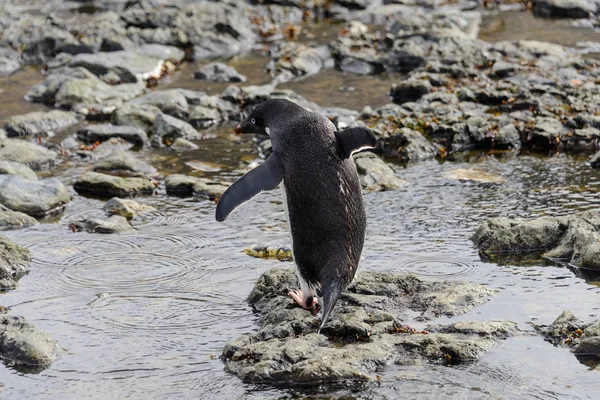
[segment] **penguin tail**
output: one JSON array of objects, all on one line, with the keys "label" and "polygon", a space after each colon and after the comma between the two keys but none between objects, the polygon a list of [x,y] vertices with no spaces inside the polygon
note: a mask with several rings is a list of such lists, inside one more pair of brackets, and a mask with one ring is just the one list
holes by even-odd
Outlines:
[{"label": "penguin tail", "polygon": [[322,286],[323,302],[323,308],[322,321],[319,328],[318,332],[319,334],[321,330],[328,321],[330,315],[336,304],[338,300],[342,290],[338,282],[327,282]]}]

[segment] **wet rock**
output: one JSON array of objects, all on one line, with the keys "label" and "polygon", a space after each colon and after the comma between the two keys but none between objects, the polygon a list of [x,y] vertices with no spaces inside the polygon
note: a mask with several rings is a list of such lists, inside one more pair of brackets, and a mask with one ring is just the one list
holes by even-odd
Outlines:
[{"label": "wet rock", "polygon": [[166,90],[154,91],[132,100],[129,104],[146,105],[150,105],[158,107],[164,113],[179,119],[186,119],[188,116],[188,110],[189,106],[188,101],[184,93],[177,89],[170,89]]},{"label": "wet rock", "polygon": [[170,145],[178,138],[182,138],[188,140],[198,140],[202,139],[202,135],[190,124],[184,121],[166,114],[159,114],[154,121],[153,130],[154,134],[152,138],[152,143],[154,147],[159,147],[162,145]]},{"label": "wet rock", "polygon": [[598,3],[586,0],[534,0],[534,14],[537,16],[549,18],[588,18],[593,14],[599,12],[598,7]]},{"label": "wet rock", "polygon": [[361,183],[364,188],[370,190],[384,190],[397,189],[408,185],[408,182],[397,177],[393,169],[374,153],[368,152],[363,152],[352,155],[355,162]]},{"label": "wet rock", "polygon": [[199,149],[199,146],[192,142],[186,139],[180,138],[176,138],[171,147],[172,150],[179,152]]},{"label": "wet rock", "polygon": [[566,132],[566,131],[560,120],[550,117],[537,117],[535,120],[535,124],[533,130],[527,134],[527,141],[530,146],[541,148],[552,148],[559,141],[559,137]]},{"label": "wet rock", "polygon": [[43,137],[54,136],[55,132],[78,123],[80,119],[75,113],[57,110],[53,110],[46,112],[32,112],[27,114],[10,117],[6,122],[4,127],[9,137],[19,137],[23,138],[32,137]]},{"label": "wet rock", "polygon": [[30,251],[17,245],[4,236],[0,235],[0,290],[7,290],[15,288],[19,279],[23,276],[28,273],[31,260]]},{"label": "wet rock", "polygon": [[127,218],[119,215],[114,215],[106,219],[89,218],[80,221],[74,222],[69,225],[74,232],[84,231],[90,233],[101,233],[108,234],[129,231],[133,230],[132,226],[128,222]]},{"label": "wet rock", "polygon": [[145,92],[145,84],[141,83],[124,84],[116,85],[109,85],[95,77],[91,78],[77,79],[71,79],[64,81],[58,90],[55,95],[55,106],[62,108],[72,108],[79,104],[101,104],[104,106],[119,106],[124,102],[140,95]]},{"label": "wet rock", "polygon": [[18,70],[21,66],[20,61],[20,57],[18,53],[12,50],[5,48],[0,48],[0,76],[7,76]]},{"label": "wet rock", "polygon": [[26,100],[34,102],[41,102],[50,105],[54,105],[56,101],[55,97],[58,91],[64,83],[72,79],[83,79],[98,80],[95,76],[86,69],[81,67],[75,68],[64,67],[49,71],[49,72],[45,79],[40,83],[33,85],[29,90],[25,96]]},{"label": "wet rock", "polygon": [[207,179],[179,174],[171,174],[166,179],[166,189],[168,195],[183,196],[197,196],[213,200],[221,196],[227,188],[228,186],[221,182],[214,182]]},{"label": "wet rock", "polygon": [[344,381],[348,379],[374,380],[376,371],[389,364],[411,364],[425,362],[445,364],[449,358],[455,362],[475,359],[494,347],[500,339],[519,334],[514,323],[504,322],[463,322],[447,326],[435,326],[436,332],[418,331],[397,322],[411,320],[411,315],[422,321],[441,315],[453,315],[464,312],[475,305],[487,300],[493,292],[484,287],[467,283],[422,281],[412,276],[387,273],[363,272],[342,296],[330,321],[320,334],[316,333],[318,325],[310,311],[294,306],[286,293],[298,285],[294,270],[274,268],[264,273],[257,282],[248,300],[258,312],[260,328],[258,332],[242,336],[225,346],[222,355],[226,363],[226,370],[249,382],[285,384]]},{"label": "wet rock", "polygon": [[293,257],[292,250],[288,247],[279,247],[267,246],[255,245],[250,247],[243,250],[244,253],[250,256],[258,258],[269,259],[277,259],[280,261],[292,261]]},{"label": "wet rock", "polygon": [[19,176],[26,179],[33,180],[38,180],[36,173],[30,168],[23,164],[17,162],[7,161],[0,161],[0,175],[14,175]]},{"label": "wet rock", "polygon": [[275,77],[275,81],[279,83],[289,81],[298,77],[304,77],[313,75],[327,68],[332,68],[334,65],[334,61],[327,46],[310,47],[296,42],[283,42],[278,45],[276,49],[271,49],[274,59],[268,64],[267,68]]},{"label": "wet rock", "polygon": [[52,178],[35,181],[12,175],[0,175],[0,203],[13,211],[19,211],[35,217],[41,217],[61,207],[70,201],[71,197],[61,181],[55,178]]},{"label": "wet rock", "polygon": [[546,340],[557,346],[571,347],[573,352],[579,358],[582,363],[587,364],[590,360],[597,364],[597,358],[600,353],[600,319],[589,323],[585,323],[574,316],[571,311],[565,310],[561,314],[550,326],[540,325],[534,325],[535,329],[545,336]]},{"label": "wet rock", "polygon": [[116,109],[116,110],[112,117],[113,123],[126,126],[135,126],[140,128],[147,132],[152,132],[155,120],[157,116],[162,114],[161,109],[153,105],[149,104],[126,103]]},{"label": "wet rock", "polygon": [[190,123],[199,128],[206,128],[222,121],[222,114],[216,109],[203,106],[195,106],[191,111],[189,118]]},{"label": "wet rock", "polygon": [[600,213],[591,210],[581,213],[558,217],[546,217],[530,220],[499,218],[492,219],[482,224],[471,239],[484,255],[493,259],[499,259],[502,254],[535,252],[542,253],[543,257],[568,261],[572,265],[580,268],[596,270],[600,269]]},{"label": "wet rock", "polygon": [[46,148],[23,140],[13,139],[4,139],[0,141],[0,161],[6,161],[19,162],[26,165],[35,171],[46,170],[55,166],[58,154]]},{"label": "wet rock", "polygon": [[[94,160],[101,160],[116,152],[130,150],[133,146],[132,144],[120,138],[111,138],[97,145],[95,144],[86,148],[81,148],[78,142],[75,143],[75,147],[70,149],[76,150],[76,154],[85,159]],[[63,141],[62,145],[66,146],[69,144]]]},{"label": "wet rock", "polygon": [[194,74],[194,78],[204,80],[219,82],[245,82],[247,77],[237,72],[234,68],[222,63],[218,62],[213,62],[203,66],[197,71]]},{"label": "wet rock", "polygon": [[440,153],[440,147],[426,139],[420,132],[406,128],[403,128],[388,137],[384,138],[384,150],[386,154],[397,157],[404,162],[415,162],[422,161],[434,158]]},{"label": "wet rock", "polygon": [[13,211],[2,205],[0,205],[0,231],[7,230],[11,230],[24,228],[32,226],[38,223],[36,219],[26,214],[19,212]]},{"label": "wet rock", "polygon": [[141,213],[155,210],[155,208],[151,206],[141,204],[136,201],[132,199],[123,199],[115,197],[111,199],[103,206],[103,210],[109,214],[118,215],[126,218],[127,219],[133,219],[137,214]]},{"label": "wet rock", "polygon": [[9,315],[0,316],[0,353],[3,359],[22,365],[34,367],[46,367],[56,360],[58,355],[59,347],[55,339],[45,332],[26,322],[23,317],[10,316]]},{"label": "wet rock", "polygon": [[155,44],[147,44],[125,51],[102,52],[90,54],[78,54],[69,61],[68,66],[73,67],[84,67],[94,74],[100,77],[110,73],[115,73],[120,79],[119,83],[134,83],[151,79],[160,79],[166,61],[182,62],[184,56],[184,52],[174,47]]},{"label": "wet rock", "polygon": [[114,137],[118,137],[123,139],[136,145],[143,145],[148,143],[148,137],[146,132],[139,127],[135,126],[104,124],[99,124],[95,125],[88,125],[79,130],[78,135],[79,139],[87,143],[103,142]]},{"label": "wet rock", "polygon": [[393,85],[390,92],[390,95],[395,103],[400,104],[417,100],[431,91],[432,85],[428,80],[419,80],[411,79],[406,81],[400,82]]},{"label": "wet rock", "polygon": [[156,182],[149,178],[145,177],[130,177],[126,178],[94,172],[87,172],[78,179],[73,186],[76,191],[80,194],[89,194],[103,196],[107,196],[126,197],[138,194],[152,194],[156,188]]},{"label": "wet rock", "polygon": [[482,170],[477,168],[471,168],[469,169],[457,169],[443,172],[443,176],[448,179],[454,180],[474,182],[481,183],[487,183],[500,184],[505,182],[505,180],[502,176]]},{"label": "wet rock", "polygon": [[590,165],[594,168],[600,168],[600,151],[599,151],[593,155],[588,161]]},{"label": "wet rock", "polygon": [[158,174],[157,170],[149,164],[142,161],[129,152],[121,150],[116,150],[109,155],[93,165],[93,171],[121,176],[146,176],[150,177],[157,176]]}]

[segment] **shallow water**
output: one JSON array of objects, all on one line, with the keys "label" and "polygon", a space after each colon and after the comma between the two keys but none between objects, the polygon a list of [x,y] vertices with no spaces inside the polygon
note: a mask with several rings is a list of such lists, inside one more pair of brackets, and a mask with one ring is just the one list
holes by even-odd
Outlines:
[{"label": "shallow water", "polygon": [[[533,333],[530,322],[548,324],[567,308],[586,321],[600,318],[600,289],[591,277],[587,281],[566,267],[541,261],[528,266],[503,266],[482,262],[469,239],[480,222],[495,216],[526,217],[567,214],[600,206],[600,171],[586,166],[582,159],[558,155],[547,158],[524,154],[498,157],[475,152],[465,157],[469,162],[428,162],[406,167],[396,166],[399,176],[412,182],[406,190],[365,193],[369,227],[360,269],[410,272],[424,278],[468,280],[489,285],[499,293],[488,303],[454,319],[442,318],[433,323],[448,323],[455,320],[512,320],[528,334],[507,340],[478,361],[454,366],[391,366],[380,372],[381,382],[365,386],[282,389],[246,384],[225,373],[219,356],[225,343],[256,329],[255,316],[245,299],[262,271],[292,264],[246,257],[240,250],[252,244],[288,244],[288,237],[279,192],[266,193],[252,200],[223,223],[214,221],[214,204],[208,201],[167,197],[162,186],[157,195],[137,199],[158,209],[134,220],[135,232],[116,235],[97,235],[70,232],[67,223],[101,208],[104,202],[75,195],[62,216],[35,227],[6,233],[13,241],[30,249],[34,258],[29,275],[21,279],[19,288],[2,296],[1,303],[56,338],[65,351],[51,367],[35,374],[0,365],[0,380],[7,398],[141,398],[150,397],[220,399],[298,398],[305,396],[392,399],[399,397],[492,399],[515,398],[595,399],[600,388],[599,374],[580,362],[566,349],[556,348]],[[230,127],[221,128],[214,139],[203,141],[200,149],[180,157],[168,151],[143,150],[139,155],[162,171],[191,173],[190,161],[211,162],[213,170],[192,173],[235,179],[257,155],[250,139],[230,136]],[[340,105],[360,110],[365,104],[376,105],[382,89],[369,91],[373,81],[329,71],[290,86],[321,106]],[[443,178],[444,171],[474,167],[503,176],[507,182],[501,185],[466,183]],[[195,66],[187,65],[164,86],[211,90],[190,78]],[[11,98],[18,98],[32,83],[28,69],[0,82],[0,88],[12,80]],[[59,176],[68,185],[86,166],[64,163],[58,170]],[[354,87],[361,96],[333,96],[318,83]],[[14,106],[4,117],[40,107],[23,102]],[[258,58],[238,59],[233,64],[256,66],[265,60]],[[254,75],[249,83],[260,84],[261,74]]]}]

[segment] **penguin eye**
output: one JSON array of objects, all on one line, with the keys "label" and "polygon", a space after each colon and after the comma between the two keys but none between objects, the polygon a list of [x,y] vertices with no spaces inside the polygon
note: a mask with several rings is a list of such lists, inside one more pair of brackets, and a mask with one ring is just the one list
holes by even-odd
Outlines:
[{"label": "penguin eye", "polygon": [[256,122],[254,118],[251,118],[251,123],[253,124],[257,123]]}]

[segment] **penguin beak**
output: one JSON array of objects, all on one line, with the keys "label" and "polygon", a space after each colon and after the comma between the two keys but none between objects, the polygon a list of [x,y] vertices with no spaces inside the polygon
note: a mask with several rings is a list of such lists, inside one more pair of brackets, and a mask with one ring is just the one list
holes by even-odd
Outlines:
[{"label": "penguin beak", "polygon": [[242,130],[241,124],[238,124],[236,128],[235,128],[233,133],[236,135],[239,135],[243,133]]}]

